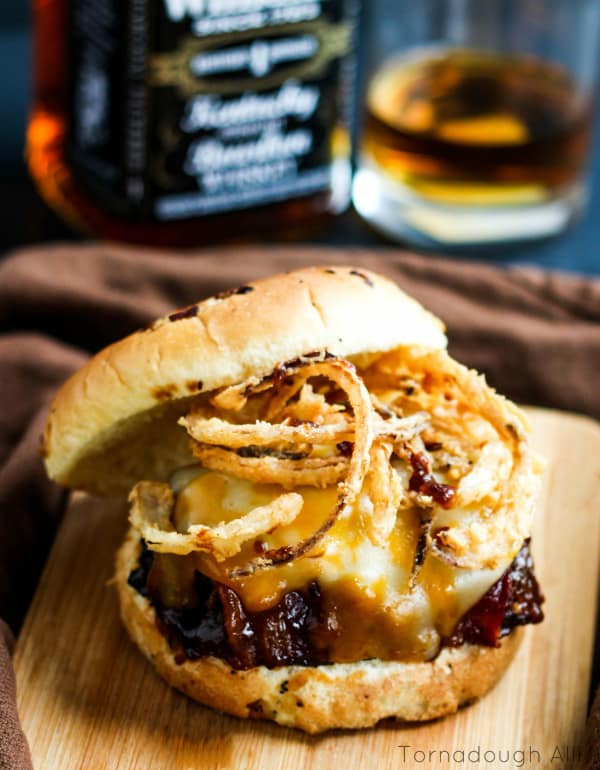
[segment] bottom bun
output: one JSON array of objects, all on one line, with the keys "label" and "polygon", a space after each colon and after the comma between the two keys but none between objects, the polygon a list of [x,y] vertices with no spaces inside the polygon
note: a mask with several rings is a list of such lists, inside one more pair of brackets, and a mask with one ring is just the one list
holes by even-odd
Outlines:
[{"label": "bottom bun", "polygon": [[177,664],[167,641],[156,626],[156,617],[150,602],[126,583],[129,573],[137,566],[140,550],[139,534],[130,530],[117,556],[116,580],[120,597],[121,617],[132,639],[168,683],[198,702],[238,717],[270,720],[311,733],[337,728],[364,728],[390,717],[405,721],[425,721],[453,713],[462,705],[485,694],[499,680],[517,651],[522,634],[521,629],[516,629],[496,648],[465,644],[457,648],[444,648],[434,660],[427,662],[401,662],[372,659],[349,663],[337,663],[313,667],[293,665],[271,669],[261,666],[246,670],[235,670],[223,660],[210,656]]}]

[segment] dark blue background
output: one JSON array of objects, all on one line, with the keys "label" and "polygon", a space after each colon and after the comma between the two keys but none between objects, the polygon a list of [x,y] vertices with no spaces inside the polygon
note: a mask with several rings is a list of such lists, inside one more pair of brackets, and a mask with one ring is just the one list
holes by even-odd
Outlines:
[{"label": "dark blue background", "polygon": [[[45,240],[70,239],[77,237],[50,212],[37,196],[27,176],[23,159],[24,131],[29,100],[31,71],[30,60],[31,45],[28,6],[25,0],[2,0],[0,9],[0,254],[13,246]],[[501,264],[533,264],[543,267],[600,275],[600,131],[597,126],[592,171],[592,193],[589,207],[583,219],[569,231],[560,237],[546,242],[518,246],[499,252],[489,249],[478,249],[471,257]],[[319,237],[318,242],[340,245],[377,245],[385,242],[371,231],[350,211],[336,220],[334,224]]]}]

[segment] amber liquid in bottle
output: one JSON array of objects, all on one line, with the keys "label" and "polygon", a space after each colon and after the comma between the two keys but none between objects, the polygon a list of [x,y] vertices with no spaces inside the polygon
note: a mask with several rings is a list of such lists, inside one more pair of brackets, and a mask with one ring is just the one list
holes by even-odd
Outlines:
[{"label": "amber liquid in bottle", "polygon": [[[341,172],[336,175],[340,185],[335,189],[333,173],[331,183],[311,192],[289,193],[271,197],[267,203],[249,206],[237,205],[230,210],[218,210],[214,213],[176,217],[163,221],[154,216],[129,210],[115,211],[95,194],[94,186],[86,185],[77,173],[67,148],[73,134],[73,74],[80,65],[73,58],[73,10],[78,0],[35,0],[34,100],[27,132],[26,154],[30,172],[42,196],[59,215],[77,229],[106,239],[161,246],[191,246],[220,241],[242,240],[259,235],[262,239],[297,237],[320,227],[347,204],[348,195],[343,188],[348,185],[349,142],[342,107],[334,116],[329,105],[327,135],[323,141],[322,118],[319,127],[321,144],[326,146],[332,168],[335,161]],[[83,0],[79,5],[88,5],[92,16],[100,10],[127,15],[130,3],[102,1],[97,4]],[[338,46],[340,57],[351,53],[351,32],[346,25],[328,20],[331,29],[345,29],[346,52]],[[351,68],[344,73],[345,83],[337,92],[347,97]],[[156,0],[161,6],[161,14],[171,5],[176,9],[178,5],[167,0]],[[154,154],[149,150],[148,162],[154,162]],[[267,33],[267,45],[273,37],[272,30]],[[247,35],[241,41],[251,45]],[[339,22],[342,6],[337,6]],[[122,73],[125,79],[127,71],[126,65]],[[157,22],[153,19],[148,28]]]},{"label": "amber liquid in bottle", "polygon": [[536,58],[486,54],[468,50],[455,50],[418,58],[399,59],[386,64],[378,71],[369,85],[362,145],[362,152],[368,163],[389,180],[436,204],[459,206],[519,206],[549,199],[576,183],[584,170],[591,134],[593,104],[582,101],[571,77],[559,67]]}]

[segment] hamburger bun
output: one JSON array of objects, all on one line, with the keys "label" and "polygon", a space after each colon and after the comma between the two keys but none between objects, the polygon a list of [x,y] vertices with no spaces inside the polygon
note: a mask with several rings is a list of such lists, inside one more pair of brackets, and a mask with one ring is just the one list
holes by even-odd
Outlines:
[{"label": "hamburger bun", "polygon": [[292,360],[313,350],[323,350],[348,359],[410,345],[439,349],[447,346],[443,323],[387,279],[363,269],[338,266],[306,269],[270,277],[172,313],[101,351],[64,384],[51,405],[42,444],[48,475],[63,485],[106,495],[125,495],[139,478],[167,479],[172,470],[190,461],[186,434],[177,427],[177,417],[185,412],[194,396],[268,373],[280,362]]},{"label": "hamburger bun", "polygon": [[[187,416],[213,402],[214,395],[247,383],[275,382],[274,372],[288,361],[292,374],[312,360],[340,359],[352,377],[362,377],[374,365],[406,355],[461,392],[465,402],[483,410],[503,452],[491,459],[504,481],[494,490],[498,521],[459,524],[443,510],[449,500],[438,500],[444,524],[426,540],[457,581],[466,572],[476,577],[454,609],[453,624],[505,573],[530,531],[530,521],[540,466],[527,444],[527,422],[516,406],[494,393],[477,373],[469,371],[448,357],[443,323],[388,280],[361,268],[343,267],[313,267],[267,278],[179,310],[101,351],[67,381],[52,403],[44,435],[44,453],[48,475],[61,484],[102,495],[124,495],[145,479],[162,489],[178,470],[196,462],[194,428]],[[139,563],[142,535],[155,552],[190,554],[176,530],[149,539],[147,531],[158,532],[158,521],[143,520],[144,511],[132,514],[132,526],[117,556],[116,580],[123,622],[134,642],[167,682],[201,703],[240,717],[265,719],[314,733],[333,728],[364,728],[388,717],[411,721],[435,719],[484,694],[499,680],[518,648],[522,630],[515,628],[494,643],[442,646],[422,660],[385,659],[369,655],[355,660],[308,665],[251,666],[243,669],[213,655],[182,659],[163,631],[153,603],[127,580]],[[449,490],[421,469],[417,486],[412,486],[418,468],[414,463],[409,495],[424,510],[436,510],[436,492]],[[478,468],[481,484],[492,484],[488,468]],[[350,481],[337,481],[338,495],[349,495]],[[214,545],[216,529],[202,526],[208,541]],[[335,529],[331,520],[319,538],[332,537]],[[254,564],[277,572],[279,562],[260,564]],[[313,542],[295,557],[314,554]],[[355,447],[349,460],[342,458],[353,474]],[[236,457],[238,471],[244,479],[245,464]],[[178,542],[182,550],[171,550],[167,542]],[[388,417],[374,414],[381,426]],[[415,455],[407,454],[408,469]]]}]

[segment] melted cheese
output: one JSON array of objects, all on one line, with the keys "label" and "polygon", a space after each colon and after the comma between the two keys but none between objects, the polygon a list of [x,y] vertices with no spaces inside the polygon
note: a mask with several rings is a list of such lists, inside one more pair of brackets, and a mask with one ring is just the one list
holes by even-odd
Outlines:
[{"label": "melted cheese", "polygon": [[[372,501],[363,493],[350,513],[337,520],[325,537],[306,555],[286,564],[257,571],[254,575],[233,579],[226,574],[233,568],[243,565],[256,556],[258,547],[272,549],[294,544],[316,531],[336,504],[337,488],[300,487],[295,489],[303,498],[303,508],[294,523],[276,528],[262,537],[260,543],[248,542],[237,556],[218,563],[209,555],[196,553],[191,556],[197,569],[213,578],[234,588],[249,611],[264,610],[276,604],[286,592],[305,588],[314,581],[335,601],[337,615],[345,630],[335,655],[337,660],[351,660],[364,657],[415,659],[430,658],[436,654],[441,636],[450,634],[459,619],[501,575],[508,563],[494,570],[467,570],[449,566],[429,551],[420,570],[413,577],[413,565],[421,527],[419,511],[416,507],[399,511],[397,522],[385,546],[374,545],[368,537],[363,522],[372,509]],[[185,477],[174,484],[178,492],[174,520],[175,527],[183,533],[192,524],[217,525],[242,516],[253,508],[267,504],[284,492],[280,486],[252,483],[223,473],[199,469],[186,469]],[[454,510],[448,517],[461,515]]]}]

